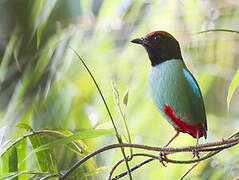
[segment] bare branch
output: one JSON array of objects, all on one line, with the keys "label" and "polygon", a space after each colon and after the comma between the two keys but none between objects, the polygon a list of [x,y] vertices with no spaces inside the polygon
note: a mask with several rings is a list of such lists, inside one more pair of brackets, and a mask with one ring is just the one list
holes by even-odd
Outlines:
[{"label": "bare branch", "polygon": [[[191,152],[196,150],[197,152],[214,151],[203,157],[198,159],[185,161],[171,160],[167,158],[164,158],[164,161],[170,163],[186,164],[198,162],[207,159],[212,156],[216,154],[222,150],[233,146],[239,143],[239,137],[229,139],[215,142],[202,144],[195,146],[189,146],[177,148],[171,147],[163,148],[144,145],[138,144],[128,144],[124,143],[120,144],[114,144],[103,147],[89,154],[80,160],[74,165],[69,169],[66,172],[61,178],[61,179],[65,179],[72,171],[89,159],[94,156],[105,151],[112,149],[125,147],[129,147],[134,148],[147,150],[151,151],[171,153],[182,152]],[[213,149],[214,146],[219,146],[214,148]]]},{"label": "bare branch", "polygon": [[[131,172],[137,169],[145,164],[146,164],[156,159],[153,158],[150,158],[138,164],[129,170],[131,171]],[[119,179],[124,176],[128,174],[128,171],[126,171],[118,175],[113,178],[112,179],[112,180],[116,180]]]},{"label": "bare branch", "polygon": [[[142,153],[137,153],[135,154],[131,154],[133,155],[129,158],[132,158],[136,156],[138,156],[151,157],[150,159],[152,159],[151,161],[154,160],[154,159],[158,159],[158,157],[154,155]],[[120,160],[114,165],[109,174],[108,179],[109,180],[111,180],[111,178],[113,174],[113,173],[118,166],[125,160],[123,159]],[[136,169],[138,168],[144,164],[148,163],[149,162],[150,162],[149,159],[147,160],[145,161],[148,161],[148,162],[141,163],[130,169],[131,172]],[[127,170],[125,175],[129,172]],[[137,166],[137,168],[135,167]]]},{"label": "bare branch", "polygon": [[[181,164],[189,164],[197,162],[198,163],[213,156],[219,152],[221,151],[217,151],[215,152],[211,152],[206,155],[203,157],[198,159],[192,160],[180,161],[182,160],[174,160],[166,158],[162,158],[162,160],[168,163]],[[135,170],[140,166],[144,165],[154,160],[157,160],[158,158],[157,156],[146,154],[143,155],[146,156],[152,157],[150,158],[149,159],[142,162],[138,164],[129,170],[131,171],[131,172]],[[127,175],[128,171],[126,171],[114,177],[112,180],[115,180],[120,178],[126,175]]]},{"label": "bare branch", "polygon": [[[181,179],[183,179],[187,175],[202,161],[211,157],[215,155],[224,149],[229,148],[239,143],[237,142],[230,144],[221,146],[221,147],[203,149],[200,151],[210,151],[210,152],[206,154],[203,158],[195,159],[197,160],[181,161],[173,160],[165,158],[164,157],[163,161],[173,163],[180,164],[184,164],[195,163],[192,167],[185,172],[180,178]],[[157,156],[153,157],[152,155],[146,154],[142,154],[145,156],[149,156],[153,158],[149,161],[149,159],[142,162],[137,165],[130,170],[131,172],[137,169],[138,168],[134,168],[138,166],[138,165],[145,164],[152,161],[152,160],[157,159]],[[126,175],[128,171],[126,171],[114,177],[113,180],[115,180],[120,178]],[[237,133],[228,138],[228,139],[232,139],[232,138],[237,136]],[[225,140],[223,140],[221,141],[225,142]],[[113,172],[110,173],[112,173],[111,175],[112,177]],[[211,151],[215,150],[214,151],[214,152]],[[111,172],[113,170],[112,168]],[[112,180],[110,179],[109,179],[107,180]]]}]

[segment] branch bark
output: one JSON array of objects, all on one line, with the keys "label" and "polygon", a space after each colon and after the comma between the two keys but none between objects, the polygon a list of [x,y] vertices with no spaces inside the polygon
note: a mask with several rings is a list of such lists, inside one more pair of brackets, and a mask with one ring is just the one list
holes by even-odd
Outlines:
[{"label": "branch bark", "polygon": [[[236,142],[235,143],[229,144],[224,145],[220,147],[203,149],[202,151],[210,151],[202,158],[197,160],[197,162],[181,176],[180,179],[181,180],[193,170],[201,161],[209,158],[215,155],[224,149],[229,148],[239,143]],[[153,160],[157,159],[157,157],[155,158],[156,157],[152,158],[151,158],[140,163],[131,169],[130,171],[133,171],[137,169],[138,165],[142,166],[142,165],[152,161]],[[116,176],[111,180],[114,180],[119,179],[127,174],[127,172],[124,172]],[[168,159],[166,161],[165,159],[163,160],[167,162],[171,161],[171,163],[176,163],[180,164],[185,162],[181,161],[177,161]],[[238,132],[228,137],[228,140],[234,138],[238,136]],[[113,172],[116,168],[115,166],[115,168],[111,170],[108,180],[110,180],[112,179],[110,179],[113,173]],[[193,159],[192,161],[188,161],[186,162],[190,163],[188,162],[193,163]],[[120,160],[117,165],[117,167],[120,163]],[[222,139],[223,142],[226,142],[224,141],[226,140]],[[152,156],[150,155],[150,157],[154,157]],[[214,150],[216,151],[211,151]]]},{"label": "branch bark", "polygon": [[171,163],[186,164],[198,162],[206,159],[216,154],[222,150],[233,146],[239,143],[239,137],[235,137],[233,138],[219,141],[215,142],[202,144],[195,146],[189,146],[176,148],[172,147],[163,148],[144,145],[138,144],[129,144],[125,143],[119,144],[114,144],[102,147],[91,153],[86,156],[80,160],[71,167],[66,172],[60,179],[63,180],[79,166],[81,165],[89,159],[102,152],[117,148],[128,147],[139,149],[149,150],[150,151],[170,153],[185,152],[191,152],[196,150],[196,151],[200,152],[211,151],[215,151],[203,157],[198,159],[185,161],[176,160],[172,160],[167,158],[164,159],[165,162]]}]

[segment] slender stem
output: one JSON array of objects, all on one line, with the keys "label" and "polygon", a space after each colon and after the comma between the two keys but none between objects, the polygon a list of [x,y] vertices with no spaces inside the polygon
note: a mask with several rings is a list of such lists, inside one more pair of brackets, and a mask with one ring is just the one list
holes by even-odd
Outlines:
[{"label": "slender stem", "polygon": [[[132,142],[129,129],[127,124],[125,114],[123,114],[120,104],[117,105],[119,111],[124,123],[124,127],[125,126],[128,138],[128,141],[131,145]],[[133,149],[131,147],[130,150],[130,154],[129,161],[131,158],[133,153]]]},{"label": "slender stem", "polygon": [[183,180],[194,168],[201,162],[198,162],[196,163],[185,172],[179,179],[179,180]]},{"label": "slender stem", "polygon": [[[101,97],[101,99],[102,99],[107,111],[113,126],[116,134],[116,137],[117,139],[120,144],[122,143],[122,139],[120,138],[120,134],[119,134],[115,123],[113,119],[113,117],[110,111],[105,99],[101,90],[99,87],[99,86],[91,72],[86,64],[79,54],[72,48],[70,47],[80,60],[85,68],[89,74],[95,85]],[[121,151],[123,155],[126,165],[127,169],[130,170],[127,158],[126,159],[126,155],[123,148],[124,147],[121,147]],[[129,174],[130,180],[132,180],[132,177],[130,172],[129,170]]]},{"label": "slender stem", "polygon": [[[180,180],[184,180],[182,179],[187,176],[200,162],[198,162],[195,164],[183,174],[180,178]],[[238,136],[239,131],[238,133],[237,131],[236,133],[228,137],[228,139],[230,139],[234,137]],[[221,151],[219,151],[219,150],[213,153],[215,153],[216,154]],[[206,154],[209,155],[214,152],[210,152]]]},{"label": "slender stem", "polygon": [[[129,164],[128,163],[128,159],[127,158],[124,150],[122,146],[121,148],[120,148],[123,155],[124,160],[126,165],[127,171],[129,172],[129,176],[130,180],[132,180],[132,176],[130,170]],[[119,142],[121,145],[122,142],[123,141]]]},{"label": "slender stem", "polygon": [[[113,173],[118,166],[124,161],[124,159],[120,159],[112,168],[109,174],[108,179],[109,180],[111,180],[111,178],[113,174]],[[131,157],[132,157],[132,156],[131,155]]]},{"label": "slender stem", "polygon": [[100,90],[99,86],[91,72],[86,64],[79,54],[74,49],[70,47],[80,60],[85,68],[89,74],[95,85],[101,97],[106,108],[108,114],[112,123],[117,136],[119,137],[119,134],[114,121],[113,118],[112,114],[111,113],[104,97],[102,91],[101,93],[101,88]]},{"label": "slender stem", "polygon": [[[131,172],[135,170],[148,163],[156,159],[152,158],[150,158],[138,164],[129,170],[131,171]],[[112,179],[112,180],[116,180],[126,175],[127,175],[128,171],[126,171],[118,175],[113,178]]]},{"label": "slender stem", "polygon": [[208,30],[197,32],[197,34],[205,33],[210,32],[226,32],[235,33],[239,33],[239,31],[232,30],[228,29],[212,29]]},{"label": "slender stem", "polygon": [[[120,160],[114,165],[109,174],[108,179],[109,180],[111,180],[111,178],[113,174],[113,173],[118,166],[125,160],[123,159]],[[153,159],[158,159],[158,157],[150,154],[140,153],[135,153],[137,154],[133,154],[132,157],[133,159],[133,157],[138,156],[151,157]],[[132,170],[134,167],[130,169],[130,171],[134,171]]]},{"label": "slender stem", "polygon": [[[183,174],[180,178],[180,180],[184,180],[182,179],[187,176],[189,173],[190,172],[201,162],[199,162],[195,164]],[[228,139],[230,139],[234,137],[238,136],[238,132],[236,132],[236,133],[228,137]],[[216,154],[221,151],[219,151],[219,150],[213,153],[215,153]],[[214,152],[210,152],[206,154],[209,155]]]}]

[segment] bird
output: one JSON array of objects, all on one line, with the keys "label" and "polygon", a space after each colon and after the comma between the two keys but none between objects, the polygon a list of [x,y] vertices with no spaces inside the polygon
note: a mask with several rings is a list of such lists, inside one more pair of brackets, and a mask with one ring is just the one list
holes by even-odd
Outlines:
[{"label": "bird", "polygon": [[[148,79],[149,87],[154,104],[162,116],[172,125],[175,130],[175,135],[162,147],[167,147],[179,134],[180,132],[189,134],[196,139],[196,147],[198,144],[198,140],[202,137],[207,138],[207,121],[205,107],[201,91],[196,80],[185,64],[182,55],[179,43],[169,32],[159,30],[149,33],[143,37],[131,40],[132,43],[139,44],[145,48],[148,54],[151,65],[148,74]],[[193,154],[193,159],[196,155],[199,159],[199,154],[196,150]],[[159,158],[162,163],[162,156],[166,154],[160,153]]]}]

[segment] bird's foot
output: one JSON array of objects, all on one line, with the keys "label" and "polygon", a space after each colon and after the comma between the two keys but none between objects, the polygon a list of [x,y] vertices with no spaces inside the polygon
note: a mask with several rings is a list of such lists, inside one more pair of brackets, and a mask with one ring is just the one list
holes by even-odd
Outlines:
[{"label": "bird's foot", "polygon": [[192,158],[192,159],[196,157],[199,159],[200,158],[198,148],[197,150],[198,146],[199,134],[199,130],[197,129],[196,143],[195,147],[196,148],[192,150],[193,155]]},{"label": "bird's foot", "polygon": [[[158,156],[158,160],[159,158],[160,163],[162,163],[162,165],[166,167],[166,165],[164,161],[167,157],[166,158],[166,153],[162,151],[161,150]],[[164,148],[164,147],[163,146],[163,148]]]},{"label": "bird's foot", "polygon": [[200,158],[199,153],[197,149],[194,149],[192,152],[193,156],[192,154],[192,159],[196,157],[199,159]]}]

